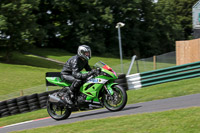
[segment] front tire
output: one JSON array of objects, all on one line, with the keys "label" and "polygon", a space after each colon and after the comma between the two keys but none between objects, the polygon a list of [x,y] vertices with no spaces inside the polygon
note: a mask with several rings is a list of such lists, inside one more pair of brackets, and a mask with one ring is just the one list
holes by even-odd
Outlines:
[{"label": "front tire", "polygon": [[122,110],[125,106],[127,102],[127,94],[125,90],[120,86],[119,85],[116,85],[112,86],[112,87],[114,94],[113,93],[112,97],[105,91],[103,98],[103,101],[104,105],[108,110],[113,111],[118,111]]},{"label": "front tire", "polygon": [[71,110],[67,107],[63,105],[60,105],[47,101],[47,111],[48,113],[52,118],[56,120],[60,120],[67,119],[71,114]]}]

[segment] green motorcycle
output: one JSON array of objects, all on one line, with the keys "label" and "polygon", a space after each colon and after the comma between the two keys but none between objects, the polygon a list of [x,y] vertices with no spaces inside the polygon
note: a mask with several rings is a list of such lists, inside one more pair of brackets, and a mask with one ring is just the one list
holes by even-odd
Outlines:
[{"label": "green motorcycle", "polygon": [[118,77],[111,67],[100,61],[95,64],[94,67],[100,69],[99,73],[88,78],[80,88],[80,90],[75,96],[75,101],[73,106],[65,104],[62,99],[61,99],[64,94],[67,93],[68,88],[71,84],[64,82],[58,77],[46,77],[46,80],[51,83],[60,86],[64,88],[56,92],[50,95],[47,101],[47,109],[48,113],[52,118],[56,120],[60,120],[67,119],[70,115],[72,111],[79,110],[87,110],[99,108],[105,106],[108,110],[113,111],[118,111],[122,110],[125,106],[127,102],[127,95],[125,89],[118,85],[118,83],[114,83],[114,80],[118,78]]}]

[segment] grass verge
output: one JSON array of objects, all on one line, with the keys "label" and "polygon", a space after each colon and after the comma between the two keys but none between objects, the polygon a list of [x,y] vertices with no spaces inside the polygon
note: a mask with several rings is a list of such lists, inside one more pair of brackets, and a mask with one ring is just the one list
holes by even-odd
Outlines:
[{"label": "grass verge", "polygon": [[31,120],[42,118],[49,117],[48,113],[47,113],[46,109],[42,109],[40,110],[39,110],[31,112],[19,114],[6,117],[0,118],[0,127],[8,125],[17,123]]},{"label": "grass verge", "polygon": [[[55,63],[38,58],[34,56],[21,54],[16,52],[14,57],[12,59],[13,64],[8,64],[0,62],[0,73],[4,76],[0,76],[0,95],[5,95],[12,92],[19,92],[23,89],[32,88],[35,86],[41,90],[45,90],[44,86],[45,80],[45,73],[49,71],[60,71],[62,67]],[[196,79],[191,79],[178,81],[147,87],[143,88],[139,90],[132,90],[128,91],[128,104],[149,101],[158,99],[162,99],[172,97],[186,95],[191,94],[200,93],[200,87],[199,78],[194,78]],[[49,116],[45,110],[38,110],[40,111],[31,112],[23,114],[11,116],[4,118],[0,118],[0,126],[4,126],[6,125],[24,121],[29,120],[40,118]],[[38,52],[43,56],[50,58],[56,59],[61,61],[65,61],[73,54],[66,55],[65,51],[55,50],[50,50],[44,51],[39,50]],[[92,63],[95,63],[100,60],[104,61],[106,63],[110,64],[115,67],[118,65],[120,69],[119,60],[120,59],[112,58],[99,57],[95,57],[91,59]],[[12,97],[6,98],[8,99]]]},{"label": "grass verge", "polygon": [[[66,52],[68,51],[58,49],[44,48],[46,49],[39,48],[35,48],[37,49],[32,49],[28,52],[45,57],[54,59],[62,62],[66,62],[70,57],[76,55],[74,54]],[[93,56],[92,54],[92,57],[89,62],[89,63],[92,67],[96,62],[101,61],[102,61],[107,64],[114,69],[117,73],[121,73],[121,65],[119,57],[118,58],[110,57],[105,57]],[[139,72],[150,71],[154,69],[153,57],[152,60],[139,60],[138,63],[139,68]],[[131,58],[125,58],[123,59],[124,69],[124,73],[127,73],[131,62]],[[163,68],[173,66],[177,64],[166,63],[163,63],[157,62],[157,68]],[[135,62],[132,68],[131,73],[137,73],[137,66]]]},{"label": "grass verge", "polygon": [[103,119],[91,120],[90,120],[68,124],[53,126],[45,127],[34,129],[16,132],[11,132],[14,133],[47,133],[52,132],[61,133],[65,132],[72,133],[106,133],[156,133],[167,132],[186,133],[190,132],[194,133],[198,133],[200,129],[200,107],[193,107],[191,108],[183,109],[166,111],[162,112],[147,113],[143,114],[130,115],[117,117],[112,117]]},{"label": "grass verge", "polygon": [[56,63],[49,61],[44,60],[39,58],[33,57],[29,55],[25,55],[17,52],[15,52],[13,58],[11,59],[13,64],[9,64],[2,62],[0,62],[0,75],[1,73],[0,80],[0,95],[4,95],[16,92],[19,94],[20,94],[20,90],[28,89],[29,88],[40,85],[45,84],[45,74],[46,72],[61,71],[62,66],[60,66]]},{"label": "grass verge", "polygon": [[[55,72],[60,72],[62,68],[62,66],[56,63],[42,59],[38,58],[38,57],[27,54],[22,54],[18,52],[14,52],[10,62],[13,64],[8,64],[0,61],[0,72],[2,76],[0,76],[0,95],[4,95],[9,94],[13,92],[20,94],[21,89],[22,90],[27,89],[45,84],[45,73],[54,71]],[[31,51],[35,54],[65,62],[66,60],[72,56],[72,54],[68,53],[67,52],[63,50],[53,49],[35,49]],[[106,63],[112,67],[116,71],[120,73],[121,72],[120,67],[120,60],[116,58],[97,57],[93,57],[90,62],[92,66],[93,65],[100,60]],[[125,70],[127,70],[129,66],[130,60],[125,59],[124,62],[127,65],[124,65]],[[4,53],[1,53],[0,55],[3,56]],[[0,98],[0,100],[5,100],[1,98]]]},{"label": "grass verge", "polygon": [[[33,56],[29,54],[23,54],[18,52],[14,52],[10,62],[13,64],[9,64],[2,61],[4,60],[0,60],[0,74],[1,72],[0,81],[0,101],[5,100],[7,100],[6,99],[5,95],[10,94],[8,99],[11,98],[16,97],[17,95],[19,96],[21,90],[27,90],[34,87],[42,86],[45,82],[45,73],[48,72],[60,72],[63,66],[59,65],[56,63],[42,59],[39,58],[35,56]],[[46,50],[40,49],[36,49],[32,51],[35,55],[36,54],[46,57],[51,58],[65,62],[66,60],[72,56],[72,54],[66,52],[66,51],[55,49],[44,49]],[[108,62],[110,63],[108,64],[117,64],[119,63],[119,59],[112,58],[96,57],[92,59],[93,64],[92,65],[98,61],[101,60]],[[0,56],[2,56],[6,53],[0,52]],[[45,90],[45,88],[42,89]]]},{"label": "grass verge", "polygon": [[[0,72],[2,76],[0,76],[0,95],[5,95],[14,92],[20,92],[20,90],[26,89],[31,87],[40,85],[45,83],[45,73],[51,71],[60,71],[56,69],[41,68],[29,66],[23,65],[12,65],[8,64],[0,63]],[[44,89],[45,91],[45,88]]]},{"label": "grass verge", "polygon": [[[200,83],[198,82],[200,78],[196,78],[194,79],[190,79],[173,82],[152,86],[144,88],[137,90],[133,90],[127,91],[128,95],[128,104],[138,103],[141,102],[150,101],[154,100],[167,98],[172,97],[181,96],[185,95],[192,94],[200,93]],[[47,113],[46,109],[41,109],[43,110],[40,110],[23,114],[16,115],[2,118],[0,118],[0,126],[3,126],[16,123],[25,121],[39,118],[48,117],[49,115]]]}]

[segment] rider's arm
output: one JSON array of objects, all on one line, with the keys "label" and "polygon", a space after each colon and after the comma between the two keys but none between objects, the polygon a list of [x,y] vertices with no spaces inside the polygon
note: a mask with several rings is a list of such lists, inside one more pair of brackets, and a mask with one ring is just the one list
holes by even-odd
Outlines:
[{"label": "rider's arm", "polygon": [[89,71],[88,73],[81,74],[78,68],[78,64],[77,60],[72,60],[72,76],[76,78],[77,79],[85,79],[90,76],[94,73],[93,71]]},{"label": "rider's arm", "polygon": [[85,66],[85,70],[87,71],[91,71],[92,70],[87,61],[87,64]]}]

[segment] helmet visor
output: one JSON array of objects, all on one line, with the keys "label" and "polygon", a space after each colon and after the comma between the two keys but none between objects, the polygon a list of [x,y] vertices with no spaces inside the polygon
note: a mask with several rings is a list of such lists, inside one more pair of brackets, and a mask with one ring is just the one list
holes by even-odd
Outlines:
[{"label": "helmet visor", "polygon": [[84,55],[89,59],[91,58],[91,52],[90,51],[86,51],[85,53],[84,51]]},{"label": "helmet visor", "polygon": [[90,52],[85,52],[85,56],[91,57],[90,56]]}]

